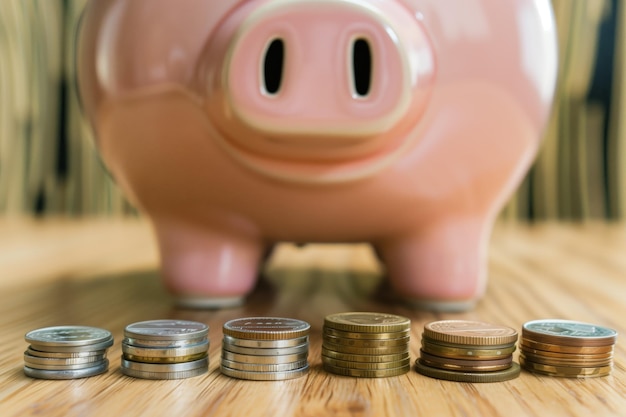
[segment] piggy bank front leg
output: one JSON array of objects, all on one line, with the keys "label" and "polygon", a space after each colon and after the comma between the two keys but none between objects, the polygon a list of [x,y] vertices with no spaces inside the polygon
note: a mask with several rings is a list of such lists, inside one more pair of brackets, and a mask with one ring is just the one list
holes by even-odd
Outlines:
[{"label": "piggy bank front leg", "polygon": [[176,298],[176,303],[182,307],[213,309],[235,307],[243,304],[245,297],[255,286],[258,276],[258,269],[265,247],[262,242],[241,232],[219,230],[203,227],[195,227],[185,224],[174,224],[154,221],[161,257],[161,265],[164,284]]},{"label": "piggy bank front leg", "polygon": [[405,300],[416,308],[428,310],[454,312],[470,310],[484,293],[486,282],[487,247],[491,224],[482,220],[466,219],[450,219],[431,224],[402,236],[388,239],[377,245],[378,252],[387,269],[387,275],[394,290]]}]

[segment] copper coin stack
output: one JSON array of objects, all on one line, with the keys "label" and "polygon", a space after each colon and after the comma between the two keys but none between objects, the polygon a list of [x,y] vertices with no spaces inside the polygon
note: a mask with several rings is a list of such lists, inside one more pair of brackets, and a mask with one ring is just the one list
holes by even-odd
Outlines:
[{"label": "copper coin stack", "polygon": [[222,345],[221,372],[230,377],[247,380],[272,381],[293,379],[307,374],[309,369],[308,358],[310,324],[304,321],[288,318],[266,317],[253,317],[230,320],[223,325],[223,332],[224,336]]},{"label": "copper coin stack", "polygon": [[378,378],[395,376],[404,374],[410,370],[410,359],[409,348],[411,323],[408,318],[389,314],[365,312],[347,312],[327,316],[324,321],[323,334],[322,359],[323,367],[326,371],[344,376]]},{"label": "copper coin stack", "polygon": [[579,378],[585,378],[606,376],[611,373],[613,366],[613,352],[617,337],[617,332],[612,329],[591,324],[566,320],[548,319],[531,321],[523,324],[522,337],[520,343],[520,363],[524,369],[534,373],[558,377]]},{"label": "copper coin stack", "polygon": [[207,336],[209,329],[207,325],[194,321],[172,320],[150,320],[131,324],[126,327],[124,332],[125,338],[122,343],[121,372],[126,375],[137,378],[150,379],[182,379],[200,375],[208,372],[208,355],[209,341]]},{"label": "copper coin stack", "polygon": [[460,382],[499,382],[516,378],[520,373],[520,366],[511,359],[519,335],[514,329],[504,326],[481,322],[460,320],[443,320],[429,323],[425,325],[422,337],[422,347],[420,351],[420,357],[416,361],[416,369],[418,373],[434,378]]},{"label": "copper coin stack", "polygon": [[108,370],[109,362],[107,358],[107,349],[113,345],[113,336],[108,330],[85,326],[55,326],[34,330],[25,334],[25,339],[30,344],[24,354],[24,374],[30,377],[42,379],[51,379],[55,380],[85,378],[104,373]]}]

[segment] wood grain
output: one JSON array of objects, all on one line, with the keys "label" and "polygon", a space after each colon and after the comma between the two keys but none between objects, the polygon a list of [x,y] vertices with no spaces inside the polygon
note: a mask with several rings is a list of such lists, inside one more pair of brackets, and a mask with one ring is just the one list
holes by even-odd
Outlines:
[{"label": "wood grain", "polygon": [[[415,311],[393,301],[381,278],[383,271],[368,246],[312,245],[301,249],[283,244],[263,270],[264,278],[244,306],[232,310],[202,311],[176,309],[159,283],[156,251],[149,226],[138,220],[42,221],[0,221],[0,416],[178,416],[585,416],[626,416],[626,349],[617,341],[614,374],[604,378],[577,380],[536,376],[525,372],[517,379],[503,383],[483,384],[457,383],[426,378],[412,371],[403,376],[383,379],[358,379],[331,375],[320,369],[321,331],[324,316],[333,312],[364,310],[396,313],[412,318],[411,359],[418,357],[422,325],[432,320],[450,318],[485,320],[520,328],[524,321],[541,318],[560,318],[587,321],[615,328],[622,336],[626,331],[626,226],[618,224],[544,224],[533,226],[501,224],[495,228],[490,251],[490,279],[486,296],[473,311],[461,314],[437,314]],[[310,360],[312,369],[307,377],[285,382],[238,381],[221,375],[219,369],[221,325],[229,319],[254,315],[288,316],[303,319],[312,324]],[[201,321],[211,325],[210,371],[201,377],[175,381],[148,381],[124,377],[119,371],[123,327],[134,321],[159,318],[177,318]],[[112,330],[117,342],[110,351],[111,365],[109,372],[98,377],[69,381],[40,381],[23,376],[24,333],[35,328],[63,324],[87,324]]]}]

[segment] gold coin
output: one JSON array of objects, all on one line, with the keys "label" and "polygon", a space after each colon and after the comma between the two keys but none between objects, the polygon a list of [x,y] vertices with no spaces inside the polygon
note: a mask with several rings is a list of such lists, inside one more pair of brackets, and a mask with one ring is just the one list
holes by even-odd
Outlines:
[{"label": "gold coin", "polygon": [[145,363],[164,364],[168,364],[181,363],[193,361],[202,359],[208,357],[207,352],[184,356],[170,357],[139,356],[131,354],[124,353],[123,358],[129,361]]},{"label": "gold coin", "polygon": [[377,340],[357,339],[344,338],[327,335],[323,335],[323,340],[332,344],[361,348],[371,348],[378,349],[390,347],[407,346],[410,341],[410,337],[399,338],[395,339],[381,339]]},{"label": "gold coin", "polygon": [[[444,358],[433,355],[420,349],[420,357],[424,363],[426,363],[430,366],[435,366],[436,368],[451,369],[456,369],[466,371],[470,371],[475,370],[479,371],[498,370],[505,369],[511,366],[511,362],[513,362],[513,356],[511,355],[504,358],[486,360],[474,359],[458,359]],[[437,364],[438,366],[432,365]]]},{"label": "gold coin", "polygon": [[617,332],[607,327],[600,326],[593,324],[567,320],[549,319],[531,321],[524,323],[522,330],[523,337],[543,343],[547,343],[568,346],[592,346],[596,347],[603,346],[610,346],[615,344],[617,337]]},{"label": "gold coin", "polygon": [[410,353],[408,351],[404,353],[383,355],[373,355],[351,354],[336,352],[332,350],[328,349],[324,346],[322,346],[322,355],[335,359],[346,361],[355,362],[376,363],[400,361],[410,357]]},{"label": "gold coin", "polygon": [[368,333],[383,333],[400,332],[409,330],[411,322],[408,318],[396,315],[371,312],[348,312],[344,313],[332,314],[325,317],[324,322],[325,327],[347,332]]},{"label": "gold coin", "polygon": [[334,328],[324,327],[323,330],[323,335],[334,336],[334,337],[350,339],[367,340],[372,340],[395,339],[409,337],[410,335],[410,330],[406,330],[402,331],[384,333],[386,332],[377,333],[355,332],[350,332],[333,329]]},{"label": "gold coin", "polygon": [[242,318],[228,321],[223,326],[223,334],[239,339],[256,340],[282,340],[300,338],[308,335],[310,330],[310,326],[307,322],[299,320],[287,318],[269,317],[252,317],[248,318]]},{"label": "gold coin", "polygon": [[434,343],[423,337],[422,342],[422,349],[427,352],[439,356],[460,359],[464,359],[473,358],[485,360],[492,359],[496,359],[511,355],[516,349],[515,344],[501,348],[489,349],[482,349],[471,347],[454,347],[449,345],[438,343]]},{"label": "gold coin", "polygon": [[462,320],[445,320],[428,323],[424,327],[424,336],[432,340],[448,343],[464,345],[478,345],[482,346],[505,345],[514,344],[517,340],[518,336],[517,331],[509,327],[482,322]]},{"label": "gold coin", "polygon": [[324,341],[323,346],[328,349],[334,351],[338,353],[353,354],[364,355],[382,355],[399,354],[404,353],[409,351],[409,347],[407,343],[401,346],[397,346],[380,348],[365,348],[346,346],[342,345],[334,344]]},{"label": "gold coin", "polygon": [[322,362],[329,365],[342,368],[354,369],[369,370],[379,370],[386,369],[397,368],[405,366],[410,365],[410,357],[399,361],[390,362],[374,363],[357,362],[345,361],[339,360],[322,355]]},{"label": "gold coin", "polygon": [[520,351],[542,356],[545,357],[551,357],[563,359],[576,360],[596,360],[613,359],[613,351],[606,353],[589,354],[567,353],[555,352],[529,348],[529,347],[520,344]]},{"label": "gold coin", "polygon": [[591,367],[587,368],[556,366],[540,364],[527,360],[523,357],[519,357],[520,363],[527,371],[557,377],[580,378],[598,377],[610,375],[613,366]]},{"label": "gold coin", "polygon": [[334,366],[327,363],[323,363],[323,369],[331,373],[338,375],[365,378],[379,378],[397,376],[407,373],[410,369],[410,364],[397,368],[373,370],[353,369]]},{"label": "gold coin", "polygon": [[557,358],[549,357],[549,358],[540,356],[525,352],[521,352],[519,357],[524,357],[526,360],[541,364],[557,366],[574,367],[598,367],[607,366],[612,364],[612,359],[594,360],[569,360]]},{"label": "gold coin", "polygon": [[531,349],[535,349],[545,351],[562,353],[583,354],[591,354],[612,353],[614,349],[613,345],[596,347],[597,346],[565,346],[556,344],[539,342],[525,337],[520,338],[520,345]]},{"label": "gold coin", "polygon": [[518,377],[520,373],[520,367],[517,363],[513,362],[510,368],[501,371],[487,372],[483,373],[479,372],[463,372],[440,369],[431,367],[422,363],[420,359],[415,362],[417,372],[423,375],[433,378],[458,382],[481,383],[501,382],[513,379]]}]

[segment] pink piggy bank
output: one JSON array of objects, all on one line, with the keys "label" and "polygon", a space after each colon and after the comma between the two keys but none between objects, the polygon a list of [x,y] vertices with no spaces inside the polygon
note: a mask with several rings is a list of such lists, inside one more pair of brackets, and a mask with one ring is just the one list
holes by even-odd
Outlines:
[{"label": "pink piggy bank", "polygon": [[552,101],[557,62],[555,27],[550,0],[92,0],[85,11],[79,36],[78,74],[83,103],[97,134],[97,144],[106,165],[132,201],[152,220],[159,244],[165,285],[186,305],[214,307],[240,304],[255,284],[264,253],[277,242],[371,242],[385,265],[391,286],[405,299],[425,308],[455,310],[470,308],[485,291],[488,238],[495,218],[535,157]]}]

